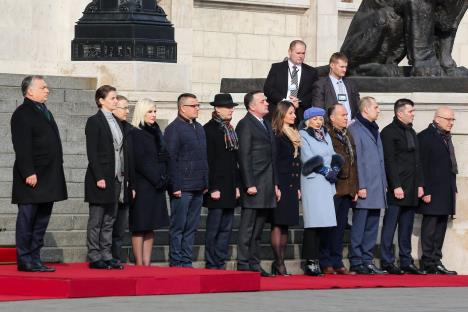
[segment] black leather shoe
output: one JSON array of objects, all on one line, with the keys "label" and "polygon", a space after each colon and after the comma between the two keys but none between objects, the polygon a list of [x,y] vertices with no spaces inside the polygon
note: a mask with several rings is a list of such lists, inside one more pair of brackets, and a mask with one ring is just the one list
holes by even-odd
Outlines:
[{"label": "black leather shoe", "polygon": [[99,260],[100,261],[90,262],[89,264],[89,268],[92,269],[101,269],[110,270],[111,268],[105,261]]},{"label": "black leather shoe", "polygon": [[382,270],[375,266],[375,264],[371,263],[373,264],[370,264],[366,265],[366,267],[370,273],[371,274],[382,275],[387,274],[389,273],[385,270]]},{"label": "black leather shoe", "polygon": [[351,266],[350,269],[351,272],[355,272],[356,274],[365,275],[372,274],[368,269],[368,268],[363,265],[357,265],[355,266]]},{"label": "black leather shoe", "polygon": [[257,272],[259,272],[260,273],[262,277],[270,277],[275,276],[267,272],[259,265],[255,265],[250,267],[250,271]]},{"label": "black leather shoe", "polygon": [[32,263],[22,263],[17,265],[17,270],[23,272],[44,272],[42,268],[42,267]]},{"label": "black leather shoe", "polygon": [[390,274],[399,275],[404,274],[403,269],[402,271],[399,267],[394,264],[382,264],[381,267],[381,269],[387,271],[389,275]]},{"label": "black leather shoe", "polygon": [[458,274],[457,272],[452,270],[448,270],[443,264],[439,264],[438,266],[437,264],[435,268],[437,273],[436,274],[456,275]]},{"label": "black leather shoe", "polygon": [[41,268],[41,272],[54,272],[57,270],[53,267],[50,267],[45,265],[41,260],[34,262],[34,265]]},{"label": "black leather shoe", "polygon": [[421,270],[414,265],[415,264],[410,264],[410,265],[405,267],[401,267],[401,269],[404,273],[408,274],[423,275],[427,274],[427,272],[423,270]]},{"label": "black leather shoe", "polygon": [[104,262],[112,268],[110,269],[117,269],[122,270],[124,269],[124,265],[120,262],[121,261],[116,259],[112,259]]},{"label": "black leather shoe", "polygon": [[308,276],[322,276],[323,274],[320,268],[319,261],[320,260],[307,260],[305,266],[304,270],[304,274]]}]

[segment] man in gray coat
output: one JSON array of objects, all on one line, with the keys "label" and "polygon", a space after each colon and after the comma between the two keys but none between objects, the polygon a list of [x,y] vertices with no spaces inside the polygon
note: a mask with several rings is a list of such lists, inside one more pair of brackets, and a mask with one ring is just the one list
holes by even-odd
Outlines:
[{"label": "man in gray coat", "polygon": [[356,116],[356,121],[348,128],[355,140],[357,159],[358,183],[359,187],[358,198],[355,209],[353,209],[353,223],[351,231],[351,243],[349,259],[350,261],[350,270],[359,274],[386,274],[387,272],[376,267],[373,262],[373,253],[376,242],[378,232],[380,215],[380,209],[386,208],[386,194],[387,182],[384,164],[383,146],[376,121],[380,113],[379,105],[373,97],[364,97],[360,100],[359,107],[360,112]]},{"label": "man in gray coat", "polygon": [[248,112],[245,117],[240,120],[236,128],[239,141],[238,160],[242,181],[241,202],[242,208],[238,242],[238,260],[237,269],[243,271],[253,271],[260,272],[262,276],[271,276],[260,267],[260,240],[264,225],[271,209],[275,208],[281,194],[277,185],[277,177],[274,160],[275,150],[275,139],[270,124],[263,119],[268,113],[268,104],[262,91],[255,91],[245,94],[244,103]]}]

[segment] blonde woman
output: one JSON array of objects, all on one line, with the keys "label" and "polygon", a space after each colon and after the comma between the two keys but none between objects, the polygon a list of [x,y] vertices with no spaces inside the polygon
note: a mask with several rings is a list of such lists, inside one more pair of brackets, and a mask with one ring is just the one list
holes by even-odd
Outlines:
[{"label": "blonde woman", "polygon": [[132,125],[136,128],[132,133],[134,158],[135,160],[135,186],[136,196],[129,214],[129,228],[132,233],[132,246],[136,265],[150,265],[152,249],[154,238],[153,230],[163,227],[168,226],[169,222],[167,210],[165,193],[167,180],[167,164],[169,159],[169,155],[166,149],[161,131],[156,121],[156,107],[154,102],[148,99],[144,99],[137,102],[132,121]]}]

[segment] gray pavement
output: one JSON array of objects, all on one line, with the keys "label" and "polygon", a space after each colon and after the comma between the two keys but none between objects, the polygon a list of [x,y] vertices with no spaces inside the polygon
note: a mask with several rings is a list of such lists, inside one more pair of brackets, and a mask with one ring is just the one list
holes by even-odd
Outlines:
[{"label": "gray pavement", "polygon": [[123,312],[170,312],[174,311],[181,312],[226,312],[231,311],[248,312],[252,311],[259,312],[265,311],[270,312],[281,311],[302,312],[300,311],[360,312],[371,311],[375,312],[386,311],[417,312],[421,311],[428,312],[468,311],[468,288],[386,288],[384,289],[369,289],[294,291],[237,293],[186,295],[127,297],[118,297],[86,299],[44,300],[0,303],[0,312],[7,312],[11,311],[20,312],[39,312],[46,311],[50,312],[59,311],[76,312],[81,311],[92,312],[96,311]]}]

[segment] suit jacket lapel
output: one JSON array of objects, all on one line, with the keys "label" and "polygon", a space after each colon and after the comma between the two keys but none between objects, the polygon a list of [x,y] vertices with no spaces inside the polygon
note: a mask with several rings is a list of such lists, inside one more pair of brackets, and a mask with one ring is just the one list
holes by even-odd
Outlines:
[{"label": "suit jacket lapel", "polygon": [[374,136],[367,127],[364,126],[360,121],[356,120],[357,123],[358,121],[360,126],[363,130],[363,132],[367,134],[373,141],[373,142],[377,144],[378,143],[375,137]]},{"label": "suit jacket lapel", "polygon": [[338,101],[333,84],[333,83],[329,76],[327,78],[328,82],[327,86],[329,87],[327,89],[331,96],[332,96],[333,100],[334,103],[338,103]]},{"label": "suit jacket lapel", "polygon": [[289,87],[288,82],[289,68],[288,61],[284,61],[282,64],[280,75],[280,80],[281,78],[279,85],[281,86],[281,90],[280,91],[282,95],[283,93],[285,98],[286,97],[288,90]]},{"label": "suit jacket lapel", "polygon": [[266,123],[267,125],[267,131],[265,128],[257,118],[250,113],[248,113],[249,118],[250,120],[259,131],[261,133],[267,137],[270,141],[270,134],[268,134],[272,131],[268,130],[268,123]]}]

